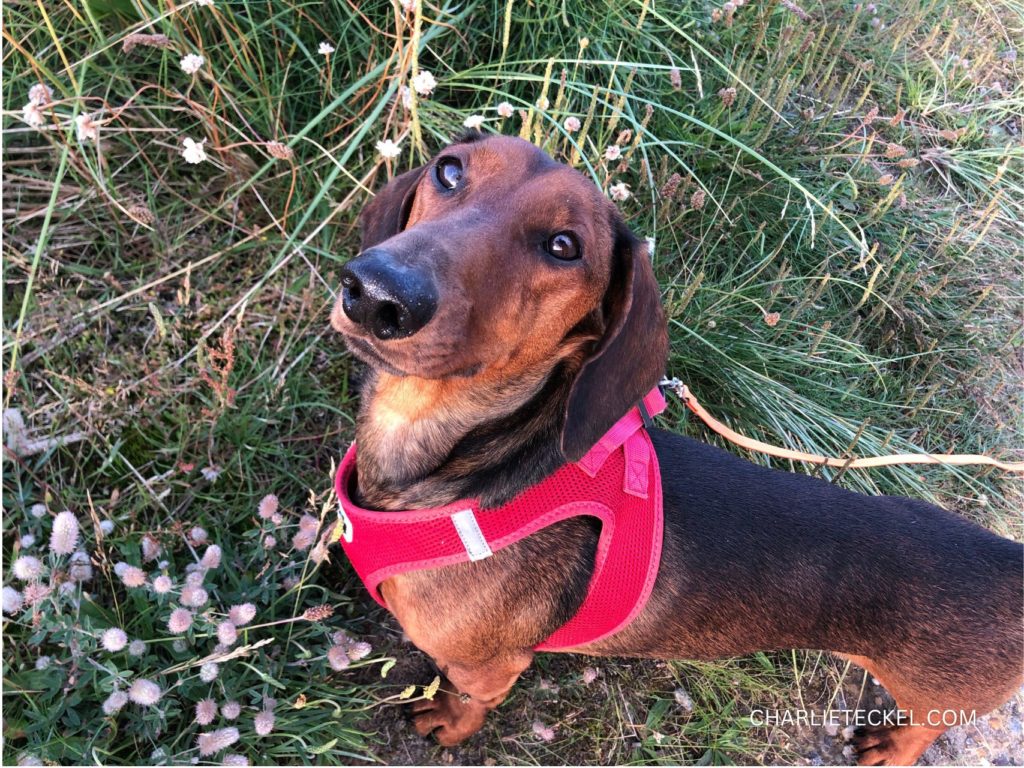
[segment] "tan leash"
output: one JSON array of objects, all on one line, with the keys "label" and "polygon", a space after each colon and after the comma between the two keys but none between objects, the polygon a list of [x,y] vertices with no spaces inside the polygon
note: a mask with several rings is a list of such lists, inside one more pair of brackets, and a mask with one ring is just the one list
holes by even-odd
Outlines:
[{"label": "tan leash", "polygon": [[745,449],[787,459],[846,469],[876,467],[901,464],[935,464],[960,466],[967,465],[991,465],[1008,472],[1024,473],[1024,462],[1003,462],[985,455],[969,454],[898,454],[874,457],[842,459],[806,453],[775,446],[741,435],[713,417],[697,400],[690,391],[679,379],[664,379],[660,385],[674,392],[686,406],[712,430],[731,442]]}]

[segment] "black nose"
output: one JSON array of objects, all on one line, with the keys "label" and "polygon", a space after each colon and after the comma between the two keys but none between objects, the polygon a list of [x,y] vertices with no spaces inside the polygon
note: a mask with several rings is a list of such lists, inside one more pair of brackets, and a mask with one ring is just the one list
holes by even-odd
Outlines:
[{"label": "black nose", "polygon": [[341,273],[343,311],[351,320],[382,340],[399,339],[413,335],[428,323],[437,309],[437,290],[431,275],[422,269],[400,264],[387,252],[380,249],[370,249],[346,264]]}]

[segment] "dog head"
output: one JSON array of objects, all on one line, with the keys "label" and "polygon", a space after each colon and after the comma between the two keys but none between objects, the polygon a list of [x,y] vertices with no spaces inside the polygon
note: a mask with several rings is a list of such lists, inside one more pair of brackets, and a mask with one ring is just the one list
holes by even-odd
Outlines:
[{"label": "dog head", "polygon": [[343,267],[341,295],[332,313],[332,323],[344,336],[352,352],[369,365],[393,375],[435,379],[470,376],[491,388],[530,374],[548,374],[560,360],[583,359],[575,366],[562,437],[562,451],[571,460],[578,458],[660,379],[667,354],[667,336],[658,287],[643,243],[631,233],[614,206],[589,179],[521,139],[473,134],[447,147],[427,164],[393,179],[363,211],[361,253]]}]

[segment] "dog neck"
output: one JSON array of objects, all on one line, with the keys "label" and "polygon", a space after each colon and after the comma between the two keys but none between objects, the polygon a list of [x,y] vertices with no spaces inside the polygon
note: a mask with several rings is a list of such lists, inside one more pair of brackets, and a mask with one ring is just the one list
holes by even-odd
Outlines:
[{"label": "dog neck", "polygon": [[382,510],[444,505],[462,498],[479,498],[485,506],[495,506],[511,499],[524,488],[545,477],[564,462],[560,448],[561,431],[572,377],[564,360],[547,371],[533,371],[512,379],[502,378],[499,386],[477,378],[431,380],[371,371],[363,389],[356,434],[359,454],[357,495],[363,505]]}]

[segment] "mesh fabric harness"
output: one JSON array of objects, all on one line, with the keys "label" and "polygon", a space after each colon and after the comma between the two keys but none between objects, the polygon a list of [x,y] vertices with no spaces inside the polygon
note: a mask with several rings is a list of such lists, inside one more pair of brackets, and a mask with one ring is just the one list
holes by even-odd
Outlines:
[{"label": "mesh fabric harness", "polygon": [[370,511],[353,504],[350,495],[356,467],[356,444],[350,446],[334,479],[342,525],[341,545],[375,601],[388,608],[378,586],[389,577],[405,572],[480,560],[556,522],[579,515],[597,517],[601,525],[593,572],[585,599],[574,617],[535,649],[540,650],[566,649],[598,641],[621,630],[640,613],[651,593],[659,567],[663,529],[662,486],[657,458],[644,424],[643,408],[652,416],[664,410],[665,400],[657,387],[615,424],[579,462],[567,464],[501,507],[482,508],[477,500],[463,500],[442,507],[403,511]]}]

